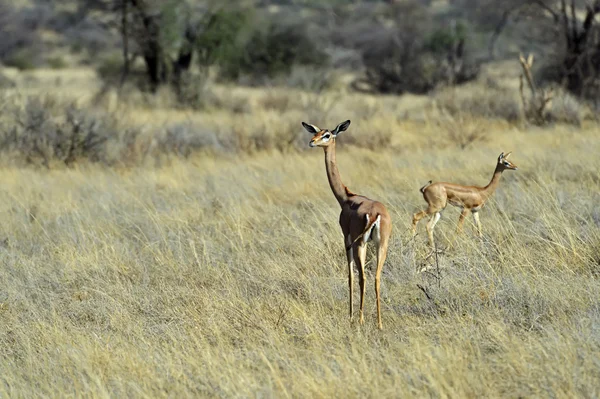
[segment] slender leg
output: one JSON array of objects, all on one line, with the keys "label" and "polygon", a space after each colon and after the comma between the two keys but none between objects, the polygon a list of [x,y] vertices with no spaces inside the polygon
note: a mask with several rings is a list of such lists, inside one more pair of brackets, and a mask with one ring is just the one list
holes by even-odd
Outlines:
[{"label": "slender leg", "polygon": [[422,211],[417,213],[416,212],[413,216],[412,225],[412,235],[414,236],[416,235],[417,225],[420,220],[427,215],[427,211]]},{"label": "slender leg", "polygon": [[355,260],[358,264],[359,268],[359,274],[360,296],[360,316],[359,320],[360,324],[364,324],[364,318],[363,314],[364,306],[364,300],[366,289],[365,263],[366,255],[366,244],[361,243],[357,247],[357,256]]},{"label": "slender leg", "polygon": [[482,232],[481,225],[479,217],[479,212],[477,211],[475,211],[471,213],[473,213],[473,217],[475,221],[477,229],[478,236],[481,237],[482,237]]},{"label": "slender leg", "polygon": [[429,241],[429,244],[433,247],[434,245],[433,230],[436,224],[439,220],[442,214],[438,211],[433,214],[427,224],[427,229]]},{"label": "slender leg", "polygon": [[[353,318],[353,279],[354,273],[353,275],[354,264],[353,247],[351,246],[347,251],[348,273],[349,295],[349,307],[350,321],[352,324]],[[351,245],[351,239],[348,235],[345,245]]]},{"label": "slender leg", "polygon": [[465,208],[463,208],[460,216],[459,219],[456,232],[458,233],[462,232],[463,228],[464,221],[469,212],[469,209]]},{"label": "slender leg", "polygon": [[382,321],[381,317],[380,300],[380,279],[383,266],[387,255],[388,239],[382,237],[378,247],[377,254],[377,266],[375,278],[375,287],[377,308],[378,326],[379,329],[383,329]]}]

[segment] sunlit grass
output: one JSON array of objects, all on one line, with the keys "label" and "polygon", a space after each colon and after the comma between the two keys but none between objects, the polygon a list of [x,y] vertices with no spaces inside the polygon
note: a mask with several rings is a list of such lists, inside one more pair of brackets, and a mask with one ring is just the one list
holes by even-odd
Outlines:
[{"label": "sunlit grass", "polygon": [[[250,156],[198,154],[185,161],[175,159],[161,167],[109,168],[84,164],[52,170],[5,167],[0,170],[0,363],[0,397],[125,397],[254,396],[297,397],[426,397],[597,397],[600,393],[600,282],[600,189],[597,126],[530,128],[491,122],[485,139],[462,150],[449,140],[438,140],[439,124],[403,119],[390,98],[352,97],[316,120],[299,108],[277,112],[257,106],[240,120],[238,115],[213,109],[196,113],[168,110],[156,114],[157,120],[172,122],[188,117],[224,126],[238,123],[250,132],[263,126],[273,126],[273,140],[282,136],[277,127],[308,142],[298,123],[302,120],[331,127],[343,119],[353,119],[351,127],[338,140],[354,143],[337,149],[341,176],[351,190],[385,202],[392,215],[394,230],[382,278],[384,331],[376,330],[372,261],[369,265],[365,326],[350,325],[347,310],[348,293],[343,240],[337,222],[339,210],[326,181],[321,149],[296,152],[263,151]],[[408,234],[412,213],[426,205],[418,190],[429,179],[483,185],[490,180],[499,152],[510,151],[519,171],[505,172],[498,191],[481,212],[484,239],[477,239],[470,219],[460,237],[453,234],[459,211],[449,206],[436,229],[436,240],[447,250],[436,258],[428,256],[423,224],[415,241]],[[368,140],[388,128],[392,146],[369,151]],[[152,111],[129,109],[124,117],[132,123],[153,123]],[[253,103],[266,93],[246,90]],[[360,119],[360,101],[373,106]],[[431,273],[415,272],[431,265]]]}]

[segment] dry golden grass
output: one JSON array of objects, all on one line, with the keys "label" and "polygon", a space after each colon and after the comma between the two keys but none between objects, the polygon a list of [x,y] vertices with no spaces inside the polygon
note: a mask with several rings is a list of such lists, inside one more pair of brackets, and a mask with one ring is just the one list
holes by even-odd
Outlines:
[{"label": "dry golden grass", "polygon": [[[383,397],[598,397],[600,393],[600,194],[598,126],[523,129],[498,122],[487,124],[486,138],[462,150],[450,141],[435,138],[444,127],[426,119],[406,120],[393,99],[353,95],[317,121],[300,109],[272,110],[254,106],[252,114],[237,114],[214,110],[181,116],[180,111],[127,111],[135,122],[156,123],[191,117],[208,124],[239,123],[249,131],[273,123],[307,143],[310,136],[300,131],[300,120],[332,126],[347,117],[354,123],[338,140],[356,143],[338,149],[338,160],[343,179],[351,189],[386,203],[393,217],[394,232],[382,278],[384,331],[376,329],[372,267],[369,263],[365,326],[349,325],[347,310],[348,297],[343,239],[337,225],[338,207],[327,185],[321,149],[284,153],[273,151],[247,156],[198,156],[157,168],[110,169],[91,165],[49,171],[6,167],[0,170],[0,282],[0,397]],[[425,205],[417,189],[430,179],[485,185],[500,151],[510,151],[519,171],[506,172],[498,192],[481,213],[485,238],[476,239],[470,222],[461,236],[452,235],[459,211],[449,207],[435,230],[440,245],[452,245],[437,262],[427,256],[424,231],[413,242],[408,235],[412,213]],[[383,151],[368,150],[370,139],[381,130],[391,133],[391,146]],[[258,104],[262,93],[240,93]],[[416,274],[425,265],[434,265],[433,273]],[[289,94],[292,103],[309,94]]]}]

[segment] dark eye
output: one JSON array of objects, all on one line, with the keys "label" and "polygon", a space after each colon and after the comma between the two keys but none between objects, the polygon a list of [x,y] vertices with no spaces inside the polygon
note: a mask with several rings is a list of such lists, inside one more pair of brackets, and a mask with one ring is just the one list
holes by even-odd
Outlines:
[{"label": "dark eye", "polygon": [[505,167],[506,166],[509,166],[509,163],[508,162],[504,162]]},{"label": "dark eye", "polygon": [[324,134],[323,137],[325,139],[329,139],[330,138],[330,134],[328,133],[326,134]]}]

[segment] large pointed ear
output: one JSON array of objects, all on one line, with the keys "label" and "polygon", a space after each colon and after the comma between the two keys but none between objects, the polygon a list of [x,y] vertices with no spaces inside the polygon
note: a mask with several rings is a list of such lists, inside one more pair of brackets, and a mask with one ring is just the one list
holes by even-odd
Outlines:
[{"label": "large pointed ear", "polygon": [[508,159],[510,156],[512,152],[508,152],[505,156],[504,154],[504,159]]},{"label": "large pointed ear", "polygon": [[302,125],[305,129],[309,133],[314,135],[321,131],[321,129],[314,125],[308,124],[304,122],[302,122]]},{"label": "large pointed ear", "polygon": [[333,135],[336,136],[340,133],[346,130],[349,126],[351,122],[350,120],[346,120],[346,121],[339,124],[332,132]]},{"label": "large pointed ear", "polygon": [[498,163],[499,162],[503,160],[505,156],[504,157],[504,152],[503,152],[499,155],[498,159]]}]

